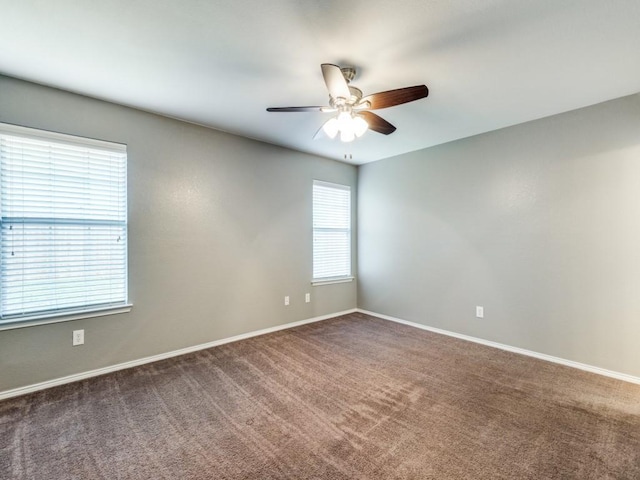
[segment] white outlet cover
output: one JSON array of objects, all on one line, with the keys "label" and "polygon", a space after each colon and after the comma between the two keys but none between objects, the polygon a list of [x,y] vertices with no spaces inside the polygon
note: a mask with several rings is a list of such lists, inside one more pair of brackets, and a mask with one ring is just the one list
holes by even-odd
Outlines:
[{"label": "white outlet cover", "polygon": [[310,293],[306,293],[305,296],[305,301],[306,303],[310,303],[311,299],[311,297]]},{"label": "white outlet cover", "polygon": [[72,341],[72,345],[74,346],[83,345],[84,343],[84,331],[83,329],[81,330],[77,330],[73,331]]},{"label": "white outlet cover", "polygon": [[476,317],[479,318],[483,318],[484,316],[484,308],[481,306],[476,306]]},{"label": "white outlet cover", "polygon": [[287,306],[290,304],[290,298],[289,296],[285,296],[284,299],[284,305]]}]

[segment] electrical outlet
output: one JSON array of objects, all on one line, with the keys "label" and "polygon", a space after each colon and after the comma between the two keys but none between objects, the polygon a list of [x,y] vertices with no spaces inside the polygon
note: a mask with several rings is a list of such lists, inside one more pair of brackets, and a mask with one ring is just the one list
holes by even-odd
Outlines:
[{"label": "electrical outlet", "polygon": [[84,331],[83,329],[81,330],[74,330],[73,332],[72,341],[72,345],[74,346],[83,345],[84,343]]},{"label": "electrical outlet", "polygon": [[311,297],[310,293],[306,293],[305,296],[305,301],[306,303],[310,303],[311,299]]},{"label": "electrical outlet", "polygon": [[290,298],[289,296],[285,296],[284,299],[284,305],[287,306],[290,304]]},{"label": "electrical outlet", "polygon": [[479,318],[484,318],[484,310],[483,306],[476,306],[476,317]]}]

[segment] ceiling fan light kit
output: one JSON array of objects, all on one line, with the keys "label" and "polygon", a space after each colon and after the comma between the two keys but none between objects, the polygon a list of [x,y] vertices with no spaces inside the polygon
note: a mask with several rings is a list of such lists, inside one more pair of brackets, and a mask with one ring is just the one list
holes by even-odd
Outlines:
[{"label": "ceiling fan light kit", "polygon": [[362,90],[348,84],[356,75],[355,69],[351,67],[341,67],[331,64],[321,64],[323,77],[329,93],[329,106],[284,107],[266,108],[270,112],[304,112],[317,111],[325,113],[339,113],[325,122],[314,138],[318,138],[320,132],[324,132],[330,139],[334,139],[339,133],[341,141],[350,142],[363,135],[368,129],[388,136],[395,131],[396,127],[370,111],[394,106],[427,97],[429,92],[426,85],[421,85],[376,93],[363,98]]},{"label": "ceiling fan light kit", "polygon": [[334,139],[339,132],[341,141],[346,142],[352,141],[357,137],[361,137],[367,130],[370,127],[363,117],[348,111],[341,111],[338,116],[330,119],[323,125],[322,129],[329,138]]}]

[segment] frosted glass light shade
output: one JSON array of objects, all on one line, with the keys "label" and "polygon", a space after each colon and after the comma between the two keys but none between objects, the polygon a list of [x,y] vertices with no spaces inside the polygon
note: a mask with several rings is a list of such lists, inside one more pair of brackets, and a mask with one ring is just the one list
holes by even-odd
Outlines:
[{"label": "frosted glass light shade", "polygon": [[342,142],[350,142],[354,140],[355,138],[355,134],[352,129],[341,130],[341,134],[340,138]]},{"label": "frosted glass light shade", "polygon": [[338,121],[336,118],[332,118],[326,122],[323,126],[323,129],[329,138],[333,139],[335,138],[337,134],[339,129],[338,125]]},{"label": "frosted glass light shade", "polygon": [[353,128],[354,132],[357,137],[361,137],[366,131],[368,129],[368,125],[364,118],[358,115],[356,115],[353,119]]},{"label": "frosted glass light shade", "polygon": [[352,118],[350,113],[346,112],[340,112],[337,118],[338,124],[338,126],[341,131],[347,129],[351,126],[352,122]]}]

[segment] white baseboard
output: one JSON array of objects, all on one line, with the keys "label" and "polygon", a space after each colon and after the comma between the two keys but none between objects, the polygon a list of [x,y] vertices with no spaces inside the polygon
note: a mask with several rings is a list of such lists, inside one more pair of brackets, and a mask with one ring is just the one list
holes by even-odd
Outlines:
[{"label": "white baseboard", "polygon": [[241,340],[291,328],[332,318],[339,316],[356,312],[357,308],[348,310],[267,328],[242,334],[189,347],[118,364],[71,375],[26,386],[7,390],[0,392],[0,400],[6,399],[34,392],[45,389],[78,381],[93,377],[158,361]]},{"label": "white baseboard", "polygon": [[574,368],[601,375],[636,384],[640,384],[640,377],[638,377],[585,364],[537,352],[482,339],[441,329],[432,327],[417,323],[361,309],[357,309],[358,312],[373,316],[378,318],[395,322],[432,332],[484,345],[503,350],[528,356]]}]

